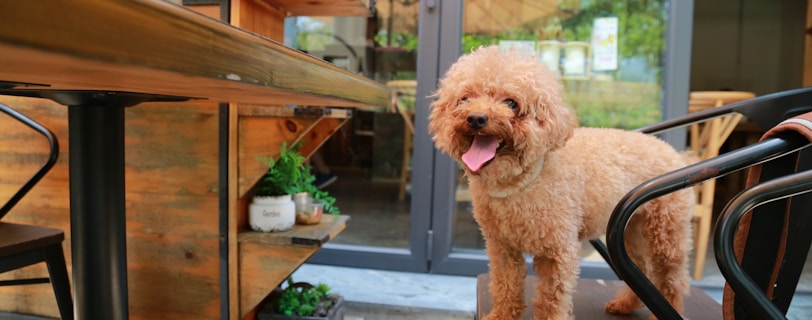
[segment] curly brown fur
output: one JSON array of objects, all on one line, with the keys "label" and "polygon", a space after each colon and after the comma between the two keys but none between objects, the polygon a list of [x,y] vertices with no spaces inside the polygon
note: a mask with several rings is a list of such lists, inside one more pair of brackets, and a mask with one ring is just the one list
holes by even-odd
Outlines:
[{"label": "curly brown fur", "polygon": [[[532,254],[534,271],[539,277],[533,311],[535,319],[566,319],[572,312],[572,295],[578,279],[581,241],[603,235],[613,208],[626,193],[648,179],[686,165],[685,158],[666,143],[652,136],[615,129],[577,128],[576,116],[563,104],[562,87],[554,76],[543,64],[514,52],[502,52],[496,47],[483,47],[459,59],[441,80],[431,108],[429,129],[438,148],[460,162],[468,151],[480,162],[465,168],[473,198],[474,214],[485,240],[492,280],[490,288],[495,308],[485,319],[516,319],[524,312],[523,281],[527,273],[522,253]],[[687,257],[690,246],[690,222],[694,200],[692,191],[685,189],[653,200],[643,205],[631,219],[626,241],[628,253],[672,304],[681,312],[683,295],[688,292]],[[643,304],[628,287],[605,306],[608,313],[629,314]],[[486,153],[471,144],[498,146],[491,160]]]}]

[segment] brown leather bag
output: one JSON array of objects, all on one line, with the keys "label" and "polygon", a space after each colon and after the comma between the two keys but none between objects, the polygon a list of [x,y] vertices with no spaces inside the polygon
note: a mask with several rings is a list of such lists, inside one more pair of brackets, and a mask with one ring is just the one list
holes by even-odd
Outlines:
[{"label": "brown leather bag", "polygon": [[[796,265],[797,261],[787,261],[800,258],[788,256],[788,251],[795,250],[793,246],[798,247],[797,252],[801,253],[801,268],[809,248],[808,240],[800,241],[805,243],[796,243],[787,239],[796,239],[796,232],[790,226],[807,214],[812,213],[812,208],[799,208],[803,201],[797,201],[793,204],[793,197],[762,204],[743,217],[737,231],[734,243],[734,251],[739,262],[747,273],[758,285],[780,310],[786,313],[800,273]],[[808,169],[810,161],[808,153],[800,150],[750,168],[746,183],[748,188],[765,181]],[[812,142],[812,111],[784,121],[771,129],[762,136],[761,140],[788,135],[801,135]],[[723,296],[723,313],[725,319],[756,319],[752,314],[748,315],[742,302],[738,301],[730,286],[726,284]],[[812,229],[805,232],[812,233]]]}]

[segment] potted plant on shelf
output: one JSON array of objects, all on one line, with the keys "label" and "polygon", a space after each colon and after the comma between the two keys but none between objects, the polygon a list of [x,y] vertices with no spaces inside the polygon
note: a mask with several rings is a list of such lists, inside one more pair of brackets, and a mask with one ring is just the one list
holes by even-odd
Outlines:
[{"label": "potted plant on shelf", "polygon": [[301,183],[303,176],[309,174],[305,165],[305,158],[297,152],[297,146],[288,150],[287,143],[283,143],[280,149],[279,158],[267,157],[258,157],[258,159],[267,165],[268,169],[259,182],[255,190],[254,198],[249,208],[249,225],[253,230],[266,232],[283,231],[291,229],[295,222],[296,211],[295,204],[292,199],[292,194],[299,192],[302,187]]},{"label": "potted plant on shelf", "polygon": [[314,285],[304,282],[294,282],[292,278],[287,278],[287,287],[283,289],[280,287],[275,289],[271,294],[267,302],[262,308],[256,317],[261,320],[339,320],[344,318],[343,299],[340,295],[330,292],[331,289],[325,284],[321,283]]}]

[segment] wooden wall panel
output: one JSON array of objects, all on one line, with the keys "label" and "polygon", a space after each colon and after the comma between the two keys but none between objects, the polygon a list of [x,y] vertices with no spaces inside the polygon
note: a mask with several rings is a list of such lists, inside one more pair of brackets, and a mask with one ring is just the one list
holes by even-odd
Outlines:
[{"label": "wooden wall panel", "polygon": [[218,319],[220,309],[219,264],[218,139],[218,108],[215,102],[192,102],[188,103],[149,103],[126,109],[126,173],[128,232],[128,267],[130,314],[132,319],[155,319],[157,315],[162,319]]}]

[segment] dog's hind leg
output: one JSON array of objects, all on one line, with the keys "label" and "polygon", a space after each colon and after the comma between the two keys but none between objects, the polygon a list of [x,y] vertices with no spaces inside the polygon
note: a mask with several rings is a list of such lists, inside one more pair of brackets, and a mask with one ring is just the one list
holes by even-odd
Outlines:
[{"label": "dog's hind leg", "polygon": [[527,270],[522,252],[506,248],[494,241],[488,241],[486,244],[486,250],[490,261],[489,265],[491,277],[489,288],[490,293],[493,298],[493,310],[483,320],[510,320],[519,318],[524,311],[525,307],[524,298],[524,280],[527,275]]},{"label": "dog's hind leg", "polygon": [[536,284],[537,296],[533,304],[533,311],[534,319],[568,319],[573,307],[572,302],[572,297],[577,281],[577,276],[579,272],[579,252],[577,248],[562,248],[554,253],[560,255],[551,257],[543,256],[538,256],[534,257],[533,266],[539,280]]},{"label": "dog's hind leg", "polygon": [[643,228],[643,235],[647,242],[650,254],[649,275],[654,285],[672,305],[675,310],[682,314],[683,308],[683,296],[689,292],[689,281],[687,269],[687,263],[691,242],[690,217],[690,207],[683,204],[682,198],[685,192],[692,192],[688,188],[653,200],[647,204],[651,210],[645,217],[645,224]]},{"label": "dog's hind leg", "polygon": [[[649,275],[648,260],[644,257],[648,256],[648,249],[641,231],[642,223],[643,218],[639,215],[635,215],[628,223],[625,240],[625,245],[628,255],[634,263],[645,274]],[[623,290],[619,291],[615,299],[607,303],[605,307],[606,312],[612,314],[627,315],[632,313],[643,305],[638,296],[626,285]]]}]

